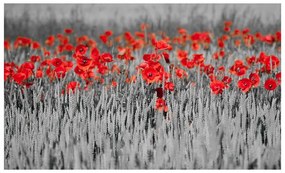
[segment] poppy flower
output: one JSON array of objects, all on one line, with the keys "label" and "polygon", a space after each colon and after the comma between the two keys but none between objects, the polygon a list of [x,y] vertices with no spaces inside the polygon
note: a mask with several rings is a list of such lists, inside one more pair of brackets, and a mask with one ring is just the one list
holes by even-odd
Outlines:
[{"label": "poppy flower", "polygon": [[145,81],[149,84],[157,81],[157,80],[159,76],[159,74],[157,70],[156,70],[152,67],[149,67],[145,68],[142,72],[142,76]]},{"label": "poppy flower", "polygon": [[204,70],[204,72],[208,75],[213,73],[214,72],[214,68],[210,63],[209,65],[205,65]]},{"label": "poppy flower", "polygon": [[229,88],[229,86],[232,80],[233,79],[228,76],[224,76],[222,80],[222,82],[224,82],[226,88]]},{"label": "poppy flower", "polygon": [[42,78],[43,76],[43,71],[40,69],[39,68],[36,72],[36,78]]},{"label": "poppy flower", "polygon": [[108,67],[105,65],[102,64],[98,66],[97,72],[103,75],[107,73],[108,71]]},{"label": "poppy flower", "polygon": [[50,35],[50,37],[49,35],[45,41],[45,44],[51,47],[52,46],[54,45],[55,37],[52,35]]},{"label": "poppy flower", "polygon": [[271,91],[276,89],[277,85],[276,79],[275,81],[273,78],[270,78],[266,80],[264,84],[264,88],[267,90]]},{"label": "poppy flower", "polygon": [[194,54],[192,55],[193,59],[193,60],[196,66],[197,65],[198,66],[204,63],[204,55],[202,54]]},{"label": "poppy flower", "polygon": [[111,84],[114,88],[115,87],[117,86],[117,83],[114,79]]},{"label": "poppy flower", "polygon": [[90,57],[94,60],[97,61],[95,60],[99,60],[100,53],[98,49],[99,48],[94,47],[91,51]]},{"label": "poppy flower", "polygon": [[238,81],[238,86],[242,91],[242,92],[246,93],[247,92],[251,89],[252,84],[251,80],[247,78],[244,78]]},{"label": "poppy flower", "polygon": [[192,42],[191,47],[192,50],[194,51],[198,51],[200,48],[200,44],[196,42]]},{"label": "poppy flower", "polygon": [[165,52],[164,52],[162,54],[164,58],[166,63],[169,64],[170,63],[169,56],[170,58],[169,53]]},{"label": "poppy flower", "polygon": [[136,36],[141,38],[144,39],[145,37],[145,36],[144,32],[135,32],[135,34]]},{"label": "poppy flower", "polygon": [[256,63],[256,61],[257,61],[255,56],[250,56],[252,57],[247,57],[246,60],[249,66],[255,65],[253,64]]},{"label": "poppy flower", "polygon": [[41,57],[36,55],[32,55],[30,58],[31,61],[35,63],[36,62],[40,61]]},{"label": "poppy flower", "polygon": [[33,42],[32,43],[32,49],[39,49],[40,47],[40,43],[35,41]]},{"label": "poppy flower", "polygon": [[58,67],[62,65],[63,63],[63,61],[59,58],[54,58],[51,60],[51,64],[56,67]]},{"label": "poppy flower", "polygon": [[166,105],[166,101],[162,98],[157,98],[155,108],[156,109],[159,111],[169,112],[168,111],[168,106]]},{"label": "poppy flower", "polygon": [[182,69],[178,68],[176,68],[175,71],[176,76],[181,79],[182,78],[187,76],[187,72]]},{"label": "poppy flower", "polygon": [[21,72],[17,72],[17,73],[13,75],[13,80],[20,85],[24,83],[22,82],[27,79],[27,78],[26,74]]},{"label": "poppy flower", "polygon": [[180,61],[187,58],[188,56],[188,52],[184,50],[177,50],[177,57]]},{"label": "poppy flower", "polygon": [[155,45],[155,48],[158,50],[172,50],[172,46],[168,44],[165,40],[159,40],[161,41],[157,41]]},{"label": "poppy flower", "polygon": [[108,37],[113,35],[113,32],[111,30],[107,30],[106,32],[105,30],[105,35]]},{"label": "poppy flower", "polygon": [[111,54],[109,53],[102,53],[101,56],[100,56],[103,63],[105,62],[109,63],[107,62],[112,62],[113,61],[112,57],[113,58]]},{"label": "poppy flower", "polygon": [[74,48],[72,44],[68,43],[63,46],[63,50],[69,52],[73,51]]},{"label": "poppy flower", "polygon": [[89,69],[90,65],[92,64],[92,60],[85,56],[81,56],[79,57],[78,57],[76,61],[78,66],[82,69],[85,70]]},{"label": "poppy flower", "polygon": [[32,44],[32,40],[30,38],[24,37],[18,36],[20,37],[17,37],[14,43],[14,48],[17,49],[19,47],[28,47]]},{"label": "poppy flower", "polygon": [[240,77],[246,74],[248,67],[243,64],[243,61],[239,60],[236,60],[233,66],[231,66],[229,72],[230,70],[230,73]]},{"label": "poppy flower", "polygon": [[210,87],[212,92],[213,93],[217,95],[222,93],[226,86],[227,85],[223,84],[225,83],[218,80],[215,80],[210,83]]},{"label": "poppy flower", "polygon": [[162,98],[163,96],[163,88],[160,87],[155,89],[157,94],[158,99],[159,98]]},{"label": "poppy flower", "polygon": [[64,78],[66,73],[66,69],[62,66],[57,66],[59,67],[56,67],[54,71],[56,76],[56,77],[60,79],[60,78]]},{"label": "poppy flower", "polygon": [[105,45],[108,41],[108,37],[105,35],[103,34],[99,36],[100,39]]},{"label": "poppy flower", "polygon": [[77,65],[74,69],[75,74],[78,74],[76,75],[81,76],[84,72],[85,71],[78,66]]},{"label": "poppy flower", "polygon": [[174,91],[174,90],[175,84],[174,86],[173,82],[165,82],[164,87],[165,90]]},{"label": "poppy flower", "polygon": [[249,77],[250,80],[252,84],[252,86],[256,88],[256,86],[257,88],[260,82],[260,78],[258,74],[256,73],[251,73]]},{"label": "poppy flower", "polygon": [[225,71],[225,67],[224,66],[220,66],[218,69],[218,71],[224,72]]},{"label": "poppy flower", "polygon": [[192,60],[187,61],[187,64],[186,65],[188,69],[194,68],[195,64],[196,63]]},{"label": "poppy flower", "polygon": [[25,68],[33,70],[34,68],[34,64],[31,62],[26,62],[24,63],[19,67],[24,69],[25,69]]},{"label": "poppy flower", "polygon": [[85,45],[81,44],[77,46],[76,45],[75,52],[75,57],[80,56],[84,56],[86,53],[88,49],[89,48]]},{"label": "poppy flower", "polygon": [[10,42],[8,40],[4,40],[4,49],[9,50],[10,50]]},{"label": "poppy flower", "polygon": [[76,88],[79,88],[80,84],[79,83],[75,81],[72,81],[68,83],[67,86],[67,90],[70,91],[70,90],[74,93]]},{"label": "poppy flower", "polygon": [[72,34],[73,32],[74,31],[70,28],[67,28],[63,31],[67,34]]}]

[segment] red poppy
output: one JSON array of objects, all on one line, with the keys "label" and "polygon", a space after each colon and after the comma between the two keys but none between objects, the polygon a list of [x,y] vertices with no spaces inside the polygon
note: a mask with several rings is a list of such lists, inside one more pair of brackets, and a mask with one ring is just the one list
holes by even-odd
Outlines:
[{"label": "red poppy", "polygon": [[97,72],[103,75],[107,73],[108,71],[108,66],[101,64],[98,66]]},{"label": "red poppy", "polygon": [[79,75],[77,76],[82,76],[84,72],[85,71],[78,66],[77,65],[74,69],[75,74]]},{"label": "red poppy", "polygon": [[75,81],[72,81],[68,83],[67,86],[67,90],[70,91],[70,90],[74,93],[76,88],[79,88],[80,84],[79,83]]},{"label": "red poppy", "polygon": [[249,77],[250,80],[252,84],[252,86],[256,88],[256,86],[257,88],[260,82],[260,78],[258,74],[259,73],[251,73]]},{"label": "red poppy", "polygon": [[40,47],[40,43],[35,41],[32,43],[32,49],[39,49]]},{"label": "red poppy", "polygon": [[76,61],[78,66],[82,69],[85,70],[89,69],[89,68],[92,63],[92,59],[87,58],[89,57],[83,56],[78,57],[76,60],[78,61]]},{"label": "red poppy", "polygon": [[159,40],[161,41],[157,41],[155,45],[155,48],[158,50],[172,50],[172,46],[169,44],[164,40]]},{"label": "red poppy", "polygon": [[100,56],[103,63],[108,62],[106,63],[111,62],[113,61],[112,57],[113,58],[111,54],[109,53],[102,53],[101,56]]},{"label": "red poppy", "polygon": [[209,65],[205,65],[204,68],[204,72],[208,75],[213,73],[214,72],[214,68],[210,63]]},{"label": "red poppy", "polygon": [[54,58],[51,60],[51,64],[55,66],[56,67],[58,67],[62,65],[63,61],[59,58]]},{"label": "red poppy", "polygon": [[165,82],[164,87],[165,90],[174,91],[174,88],[175,86],[173,82]]},{"label": "red poppy", "polygon": [[67,28],[63,31],[67,34],[72,34],[73,32],[74,31],[70,28]]},{"label": "red poppy", "polygon": [[238,86],[242,91],[242,92],[246,93],[247,92],[251,89],[252,84],[250,79],[246,78],[244,78],[238,81]]},{"label": "red poppy", "polygon": [[103,35],[99,35],[101,36],[99,37],[101,41],[105,44],[108,42],[108,37],[106,35],[102,34]]},{"label": "red poppy", "polygon": [[63,49],[68,52],[74,51],[73,50],[74,48],[72,44],[68,43],[64,45]]},{"label": "red poppy", "polygon": [[200,44],[194,41],[193,43],[192,41],[191,48],[193,51],[198,51],[200,48]]},{"label": "red poppy", "polygon": [[145,81],[149,84],[157,81],[159,77],[159,74],[157,70],[156,70],[152,67],[149,67],[145,68],[142,72],[142,76]]},{"label": "red poppy", "polygon": [[237,59],[232,67],[230,67],[230,73],[236,75],[240,77],[246,74],[248,67],[243,64],[243,61],[239,60],[238,61]]},{"label": "red poppy", "polygon": [[81,44],[77,46],[76,45],[75,52],[75,57],[80,56],[84,56],[86,53],[88,49],[89,48],[85,45]]},{"label": "red poppy", "polygon": [[157,97],[160,98],[164,97],[163,96],[163,88],[159,87],[160,88],[156,88]]},{"label": "red poppy", "polygon": [[250,56],[252,57],[247,57],[246,60],[249,66],[255,65],[253,64],[256,63],[256,61],[257,61],[255,56]]},{"label": "red poppy", "polygon": [[187,59],[188,56],[188,52],[184,50],[177,50],[177,57],[180,61],[184,59]]},{"label": "red poppy", "polygon": [[220,66],[218,69],[218,71],[224,72],[225,71],[225,67],[224,66]]},{"label": "red poppy", "polygon": [[115,87],[117,86],[117,83],[114,79],[111,84],[114,88]]},{"label": "red poppy", "polygon": [[274,78],[270,78],[266,80],[264,84],[264,88],[267,90],[271,91],[276,89],[277,88],[277,84],[276,80],[272,79]]},{"label": "red poppy", "polygon": [[60,78],[64,78],[66,73],[66,71],[65,67],[61,66],[57,66],[59,67],[56,67],[54,71],[56,76],[56,77],[60,79]]},{"label": "red poppy", "polygon": [[168,110],[168,106],[167,108],[166,101],[162,98],[157,98],[156,103],[155,109],[159,110],[157,111],[162,111],[167,112]]},{"label": "red poppy", "polygon": [[182,69],[178,68],[176,68],[175,71],[176,76],[181,79],[182,78],[187,76],[187,72]]},{"label": "red poppy", "polygon": [[28,47],[32,44],[32,40],[30,38],[24,37],[18,36],[20,37],[17,37],[14,43],[14,47],[17,49],[19,46],[22,47]]},{"label": "red poppy", "polygon": [[224,82],[226,88],[229,88],[229,86],[232,80],[233,79],[228,76],[224,76],[222,80],[222,82]]},{"label": "red poppy", "polygon": [[42,78],[43,76],[43,71],[40,69],[39,68],[36,72],[36,78]]},{"label": "red poppy", "polygon": [[4,40],[4,49],[9,50],[10,50],[10,42],[8,40]]},{"label": "red poppy", "polygon": [[90,55],[93,60],[98,61],[99,61],[100,52],[99,52],[98,48],[94,47],[91,51],[91,54]]},{"label": "red poppy", "polygon": [[35,63],[36,62],[40,61],[41,57],[36,55],[32,55],[30,58],[31,61]]},{"label": "red poppy", "polygon": [[170,62],[169,57],[170,57],[168,52],[163,52],[162,54],[167,64],[168,63],[169,65]]},{"label": "red poppy", "polygon": [[107,30],[106,32],[105,30],[105,35],[108,37],[113,35],[113,32],[111,30]]},{"label": "red poppy", "polygon": [[212,92],[213,93],[217,95],[222,93],[226,86],[227,85],[223,84],[225,83],[218,80],[215,80],[210,83],[210,87]]},{"label": "red poppy", "polygon": [[21,72],[17,72],[17,73],[13,75],[13,80],[20,85],[24,83],[22,82],[27,79],[27,78],[26,74]]},{"label": "red poppy", "polygon": [[194,54],[192,55],[193,59],[193,60],[195,64],[195,65],[200,66],[198,65],[204,64],[204,55],[202,54]]},{"label": "red poppy", "polygon": [[55,37],[52,35],[48,36],[49,37],[45,40],[45,44],[49,46],[53,46],[54,45]]}]

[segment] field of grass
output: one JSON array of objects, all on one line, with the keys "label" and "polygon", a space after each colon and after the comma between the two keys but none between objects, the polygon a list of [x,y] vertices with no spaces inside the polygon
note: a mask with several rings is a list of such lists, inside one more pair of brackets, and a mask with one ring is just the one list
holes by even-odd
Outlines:
[{"label": "field of grass", "polygon": [[[67,23],[63,24],[49,21],[38,24],[34,23],[34,32],[28,31],[30,26],[22,21],[29,21],[28,17],[17,20],[5,19],[5,75],[5,93],[4,162],[5,169],[281,169],[281,88],[277,76],[280,71],[281,43],[278,39],[278,33],[281,29],[279,20],[274,24],[266,26],[259,23],[257,19],[245,24],[234,22],[242,18],[232,15],[225,14],[216,25],[199,23],[200,20],[188,19],[195,22],[196,26],[180,25],[174,21],[162,21],[160,25],[149,23],[150,27],[141,30],[139,21],[121,32],[116,31],[116,25],[112,28],[104,28],[92,32],[92,27],[84,24],[80,26],[73,23],[73,34],[63,30],[71,25]],[[255,72],[261,78],[257,86],[250,86],[249,91],[243,91],[237,82]],[[207,27],[211,28],[209,44],[198,39],[199,49],[195,48],[193,35],[207,31]],[[192,67],[184,65],[179,50],[187,51],[186,57],[189,61],[201,53],[204,58]],[[144,76],[145,69],[160,66],[163,72],[162,79]],[[217,93],[209,84],[222,81],[221,76],[228,76],[233,80],[227,84],[223,82],[222,92]],[[246,67],[245,73],[238,76],[229,69],[240,59]],[[26,36],[41,44],[39,48],[33,48],[32,44],[26,45],[19,41],[19,36]],[[95,63],[97,57],[107,69],[106,72],[100,72],[101,66],[85,65],[87,60]],[[265,89],[266,81],[270,78],[274,79],[278,85],[272,90]],[[121,59],[119,55],[125,54],[121,47],[130,49],[133,59]],[[106,44],[98,37],[106,34],[109,30],[113,31]],[[112,61],[102,62],[103,52],[112,54]],[[79,53],[77,47],[88,44],[88,49],[83,56]],[[50,34],[55,36],[54,45],[48,46],[46,39]],[[72,67],[54,65],[55,58],[63,64],[71,61]],[[224,31],[224,21],[233,21],[229,31]],[[60,51],[60,45],[72,44],[73,49]],[[78,81],[79,87],[67,88],[71,81]],[[161,109],[157,102],[161,97],[167,105]],[[258,60],[253,65],[248,63],[248,58],[253,56]],[[225,55],[214,59],[215,52],[225,51]],[[165,88],[166,81],[174,84],[174,90]],[[149,60],[144,55],[154,53],[157,59]],[[77,40],[84,33],[89,37],[82,42]],[[100,55],[93,57],[92,49],[100,50]],[[214,69],[210,74],[206,69],[205,65],[211,65]],[[134,41],[128,41],[127,31],[134,37]],[[32,55],[40,56],[40,60],[29,60]],[[270,64],[263,63],[263,51]],[[57,74],[57,67],[64,67],[64,72]],[[237,37],[233,33],[236,28],[242,32]],[[14,27],[19,29],[18,33],[27,34],[23,35],[12,32]],[[138,41],[142,43],[138,49],[133,42]],[[75,67],[81,68],[84,72],[76,72]],[[140,37],[134,32],[141,32],[145,37]],[[95,76],[84,77],[90,71]],[[40,69],[43,73],[42,77],[37,76]],[[163,53],[168,54],[170,63],[165,57]],[[160,40],[166,48],[159,47]],[[256,42],[252,43],[247,38],[253,38]],[[182,26],[187,32],[179,32]],[[174,40],[177,38],[182,39],[182,43]],[[95,40],[95,45],[86,40]],[[115,41],[118,36],[122,37],[120,41]],[[218,40],[222,40],[224,46],[220,45]],[[237,45],[235,40],[240,40],[241,44]],[[83,62],[82,56],[88,57]],[[257,32],[261,32],[261,36],[257,36]],[[158,89],[163,90],[162,96]],[[152,35],[156,36],[154,43]],[[222,65],[225,70],[219,70]],[[248,26],[250,32],[245,31]],[[168,49],[169,44],[173,49]],[[13,62],[17,65],[8,64]]]}]

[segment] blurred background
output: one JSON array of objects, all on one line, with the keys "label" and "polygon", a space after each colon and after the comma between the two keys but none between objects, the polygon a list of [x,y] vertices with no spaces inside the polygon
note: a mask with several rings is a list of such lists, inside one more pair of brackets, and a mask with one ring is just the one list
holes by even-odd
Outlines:
[{"label": "blurred background", "polygon": [[107,29],[113,29],[115,33],[127,30],[131,31],[139,28],[139,24],[143,22],[151,23],[153,28],[166,30],[170,32],[178,27],[185,27],[188,31],[207,30],[213,31],[222,25],[224,20],[232,20],[235,27],[241,28],[253,26],[258,30],[264,32],[273,32],[281,27],[281,4],[5,4],[4,7],[4,24],[5,38],[14,39],[17,35],[21,35],[33,37],[46,36],[49,34],[54,34],[58,32],[62,32],[63,28],[70,27],[74,29],[79,34],[86,34],[91,36],[96,35]]}]

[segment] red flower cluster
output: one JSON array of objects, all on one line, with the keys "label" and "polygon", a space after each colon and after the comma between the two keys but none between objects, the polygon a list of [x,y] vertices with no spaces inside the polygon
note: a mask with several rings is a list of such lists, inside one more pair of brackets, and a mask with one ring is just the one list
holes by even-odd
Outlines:
[{"label": "red flower cluster", "polygon": [[[70,74],[67,73],[75,73],[73,81],[67,83],[63,89],[64,93],[74,92],[80,88],[80,83],[77,79],[86,83],[82,88],[86,90],[96,82],[107,86],[107,88],[114,87],[119,88],[120,84],[116,78],[123,74],[126,84],[135,83],[140,75],[142,80],[150,87],[156,88],[157,99],[154,107],[158,110],[168,112],[168,107],[164,95],[170,92],[175,92],[176,88],[175,82],[178,80],[189,82],[190,86],[195,86],[199,81],[191,81],[193,72],[202,81],[207,83],[212,93],[216,95],[220,94],[236,85],[242,92],[246,93],[255,88],[262,87],[267,90],[271,91],[276,89],[281,83],[281,72],[277,72],[280,67],[280,59],[278,56],[261,52],[256,55],[249,55],[235,60],[233,65],[228,68],[223,62],[232,62],[233,55],[230,47],[234,46],[238,49],[250,49],[255,48],[255,44],[263,43],[267,46],[275,45],[277,51],[280,51],[281,43],[281,32],[269,33],[264,35],[259,32],[253,34],[249,28],[235,29],[231,21],[225,21],[222,34],[215,38],[214,34],[209,32],[199,32],[189,33],[186,28],[178,28],[176,36],[170,37],[163,31],[155,33],[148,30],[149,24],[142,24],[139,30],[134,32],[127,31],[121,34],[116,34],[111,30],[107,30],[97,38],[104,44],[97,46],[97,42],[93,39],[85,35],[76,36],[72,28],[67,28],[61,33],[50,35],[42,42],[36,41],[30,38],[20,36],[13,42],[9,39],[4,39],[4,49],[7,54],[16,50],[20,52],[24,50],[30,49],[32,53],[24,63],[17,65],[12,62],[5,62],[4,67],[4,80],[7,82],[14,82],[21,86],[29,87],[35,82],[37,78],[43,78],[47,77],[51,82],[55,82],[64,78]],[[211,54],[204,54],[202,49],[207,50],[214,44],[216,51]],[[137,64],[135,74],[122,65],[130,67],[134,64]],[[263,73],[272,77],[263,82],[262,79]],[[140,52],[148,50],[141,55]],[[204,80],[205,75],[209,81]],[[263,86],[259,85],[264,82]]]}]

